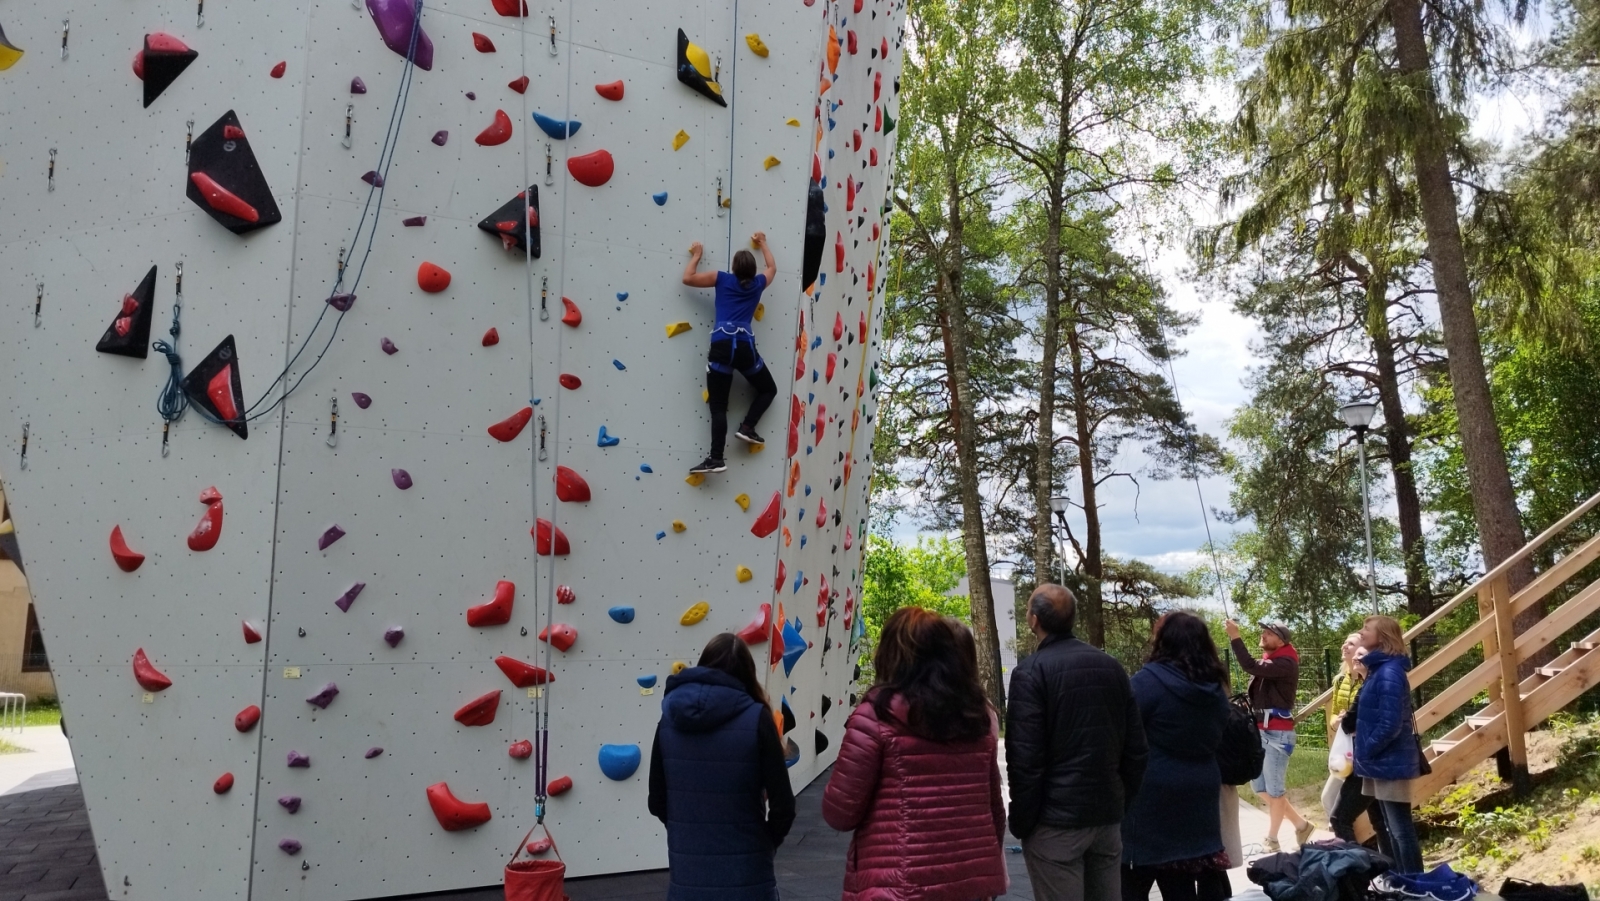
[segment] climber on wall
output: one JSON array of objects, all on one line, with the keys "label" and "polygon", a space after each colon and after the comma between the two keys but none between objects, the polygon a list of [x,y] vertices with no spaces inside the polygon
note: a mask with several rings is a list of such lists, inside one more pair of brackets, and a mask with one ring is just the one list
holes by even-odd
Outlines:
[{"label": "climber on wall", "polygon": [[764,269],[758,273],[753,253],[743,249],[733,255],[732,272],[697,272],[704,251],[701,242],[692,243],[682,282],[690,287],[715,288],[715,317],[707,366],[707,387],[712,420],[711,454],[690,473],[715,473],[727,470],[724,454],[727,432],[727,408],[735,370],[739,371],[757,393],[745,417],[735,433],[735,437],[753,446],[765,443],[754,428],[777,394],[776,382],[757,351],[753,331],[753,318],[762,293],[776,276],[776,264],[763,231],[752,234],[751,243],[763,253]]}]

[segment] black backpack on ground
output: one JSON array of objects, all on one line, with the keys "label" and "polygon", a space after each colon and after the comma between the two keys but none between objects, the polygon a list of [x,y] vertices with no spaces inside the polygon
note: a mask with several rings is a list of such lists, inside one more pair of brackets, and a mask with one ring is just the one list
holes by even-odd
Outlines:
[{"label": "black backpack on ground", "polygon": [[1260,776],[1264,762],[1264,749],[1261,742],[1260,729],[1246,696],[1240,693],[1231,698],[1221,741],[1216,753],[1222,783],[1226,785],[1243,785]]}]

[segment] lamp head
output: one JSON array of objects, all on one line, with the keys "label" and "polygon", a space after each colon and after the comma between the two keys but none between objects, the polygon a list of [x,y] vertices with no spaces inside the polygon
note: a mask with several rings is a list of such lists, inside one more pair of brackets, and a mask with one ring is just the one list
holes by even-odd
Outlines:
[{"label": "lamp head", "polygon": [[1377,404],[1369,402],[1359,401],[1344,405],[1338,410],[1338,415],[1347,427],[1359,433],[1368,429],[1375,417],[1378,409]]},{"label": "lamp head", "polygon": [[1052,512],[1057,515],[1061,515],[1065,513],[1068,508],[1069,500],[1067,496],[1054,496],[1049,499],[1049,505]]}]

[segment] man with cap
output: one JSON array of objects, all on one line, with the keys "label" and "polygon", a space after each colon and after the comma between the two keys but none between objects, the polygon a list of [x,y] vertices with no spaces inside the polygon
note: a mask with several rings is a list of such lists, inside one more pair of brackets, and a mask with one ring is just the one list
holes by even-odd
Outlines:
[{"label": "man with cap", "polygon": [[1299,667],[1298,655],[1291,643],[1291,633],[1287,627],[1279,623],[1262,622],[1259,643],[1262,653],[1259,660],[1253,658],[1242,639],[1239,625],[1229,618],[1225,626],[1232,650],[1241,668],[1250,675],[1248,698],[1261,729],[1261,738],[1265,753],[1262,773],[1251,784],[1268,808],[1269,828],[1264,844],[1269,854],[1280,851],[1278,832],[1286,817],[1294,827],[1297,845],[1304,845],[1313,832],[1313,826],[1295,810],[1286,795],[1286,779],[1288,762],[1295,746],[1294,713]]}]

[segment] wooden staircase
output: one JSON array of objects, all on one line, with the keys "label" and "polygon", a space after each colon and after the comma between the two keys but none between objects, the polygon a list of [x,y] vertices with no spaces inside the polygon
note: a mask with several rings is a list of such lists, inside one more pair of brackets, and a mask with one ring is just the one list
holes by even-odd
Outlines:
[{"label": "wooden staircase", "polygon": [[[1483,661],[1415,711],[1418,733],[1425,733],[1486,691],[1489,704],[1465,716],[1463,721],[1424,749],[1433,771],[1415,781],[1412,803],[1419,805],[1487,758],[1506,748],[1515,769],[1527,771],[1525,733],[1600,682],[1600,628],[1569,644],[1565,651],[1524,679],[1517,679],[1519,667],[1600,610],[1600,579],[1588,583],[1521,635],[1513,635],[1513,619],[1579,577],[1584,568],[1600,558],[1600,534],[1590,537],[1551,564],[1518,593],[1510,592],[1508,573],[1600,504],[1600,494],[1596,494],[1407,632],[1407,641],[1434,634],[1435,627],[1469,601],[1476,600],[1479,617],[1476,624],[1450,639],[1409,672],[1413,689],[1481,645]],[[1297,713],[1302,718],[1324,706],[1331,695],[1330,689]]]}]

